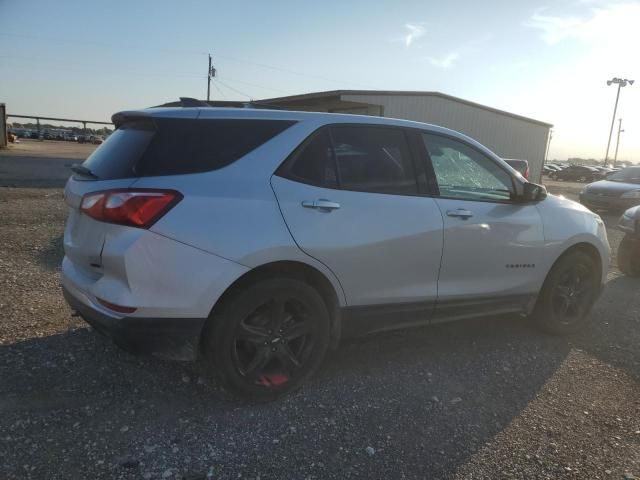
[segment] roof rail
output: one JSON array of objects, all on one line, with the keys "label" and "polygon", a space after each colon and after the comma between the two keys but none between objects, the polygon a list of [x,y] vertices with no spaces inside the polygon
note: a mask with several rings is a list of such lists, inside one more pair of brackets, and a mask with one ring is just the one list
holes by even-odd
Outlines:
[{"label": "roof rail", "polygon": [[184,108],[191,107],[212,107],[249,108],[262,109],[283,110],[287,110],[287,108],[279,105],[271,104],[261,101],[256,101],[252,100],[246,101],[212,101],[210,102],[189,97],[179,97],[179,102],[170,102],[152,107],[150,108],[173,107],[180,107]]}]

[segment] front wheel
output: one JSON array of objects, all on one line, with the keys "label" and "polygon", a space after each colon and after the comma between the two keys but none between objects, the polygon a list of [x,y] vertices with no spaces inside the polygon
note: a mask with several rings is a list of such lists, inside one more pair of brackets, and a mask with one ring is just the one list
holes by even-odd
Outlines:
[{"label": "front wheel", "polygon": [[320,366],[329,345],[330,333],[328,310],[321,296],[310,285],[295,279],[276,278],[259,281],[226,298],[210,320],[213,324],[205,341],[206,355],[221,386],[234,396],[253,401],[269,401],[299,388]]},{"label": "front wheel", "polygon": [[625,234],[618,248],[617,257],[617,262],[619,270],[625,275],[630,276],[640,276],[640,240],[629,234]]},{"label": "front wheel", "polygon": [[551,269],[545,281],[537,301],[532,318],[535,325],[545,332],[557,335],[565,335],[576,331],[583,327],[590,311],[598,296],[599,290],[599,269],[592,257],[581,251],[573,251],[562,256]]}]

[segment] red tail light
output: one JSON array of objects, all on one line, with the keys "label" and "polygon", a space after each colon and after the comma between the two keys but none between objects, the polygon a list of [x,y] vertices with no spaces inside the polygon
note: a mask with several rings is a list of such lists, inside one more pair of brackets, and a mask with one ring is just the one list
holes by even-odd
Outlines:
[{"label": "red tail light", "polygon": [[168,190],[136,189],[127,189],[125,190],[109,190],[87,194],[82,198],[81,207],[82,212],[97,220],[112,223],[142,228],[148,228],[160,218],[183,198],[178,191]]},{"label": "red tail light", "polygon": [[529,173],[530,173],[529,169],[528,165],[523,175],[525,179],[528,179],[529,177]]}]

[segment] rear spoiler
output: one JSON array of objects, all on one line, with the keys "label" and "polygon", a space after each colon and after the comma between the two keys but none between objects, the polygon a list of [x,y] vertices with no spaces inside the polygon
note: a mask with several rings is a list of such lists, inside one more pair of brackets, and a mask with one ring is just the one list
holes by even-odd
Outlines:
[{"label": "rear spoiler", "polygon": [[141,111],[125,111],[123,112],[119,112],[115,114],[111,117],[112,121],[116,128],[119,128],[123,123],[131,121],[141,121],[152,117],[145,112]]}]

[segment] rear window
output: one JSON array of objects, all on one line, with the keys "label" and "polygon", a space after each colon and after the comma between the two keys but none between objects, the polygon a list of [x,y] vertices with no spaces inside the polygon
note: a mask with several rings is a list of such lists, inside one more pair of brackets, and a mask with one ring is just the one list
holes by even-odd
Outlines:
[{"label": "rear window", "polygon": [[219,169],[232,163],[268,141],[292,125],[293,121],[267,120],[227,120],[155,119],[151,121],[139,121],[126,123],[116,130],[82,165],[87,168],[101,180],[135,177],[175,175],[201,172]]}]

